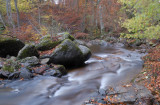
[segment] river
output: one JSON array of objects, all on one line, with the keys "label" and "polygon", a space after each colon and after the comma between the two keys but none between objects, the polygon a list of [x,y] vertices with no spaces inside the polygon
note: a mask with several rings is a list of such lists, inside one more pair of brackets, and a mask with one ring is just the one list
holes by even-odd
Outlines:
[{"label": "river", "polygon": [[101,45],[94,45],[90,47],[92,51],[92,57],[87,61],[85,66],[80,68],[70,70],[70,72],[66,75],[61,78],[52,77],[44,76],[38,76],[34,78],[31,80],[23,80],[25,81],[20,80],[12,81],[6,80],[1,82],[0,85],[0,105],[80,105],[91,96],[100,89],[104,89],[110,86],[122,84],[131,81],[135,75],[136,76],[141,70],[143,65],[143,60],[142,62],[141,57],[145,54],[142,54],[138,53],[138,50],[128,50],[122,47],[118,46],[113,46],[109,47],[108,45],[99,46]]}]

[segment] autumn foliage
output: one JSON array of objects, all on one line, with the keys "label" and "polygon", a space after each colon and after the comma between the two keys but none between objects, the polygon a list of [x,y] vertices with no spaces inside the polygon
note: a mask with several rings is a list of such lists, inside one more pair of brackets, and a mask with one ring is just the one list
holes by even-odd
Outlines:
[{"label": "autumn foliage", "polygon": [[[11,2],[13,23],[15,23],[15,28],[12,27],[7,25],[7,32],[5,33],[15,36],[20,39],[26,41],[33,41],[37,40],[42,36],[47,34],[51,34],[55,35],[57,33],[61,31],[68,31],[74,35],[78,37],[78,36],[86,38],[86,36],[91,36],[97,38],[97,36],[104,35],[108,35],[110,36],[115,35],[119,35],[119,34],[122,29],[119,24],[118,21],[120,16],[122,16],[123,15],[119,13],[121,6],[117,1],[119,0],[100,0],[102,1],[96,0],[63,0],[58,2],[60,3],[57,4],[51,1],[46,1],[40,2],[35,0],[32,2],[28,1],[30,2],[24,1],[26,2],[20,2],[20,4],[18,4],[19,10],[19,19],[20,27],[17,26],[17,14],[15,10],[14,4],[15,3]],[[6,15],[5,15],[4,16],[4,20],[7,24],[8,19]],[[5,10],[1,12],[5,14]],[[5,4],[4,2],[4,6],[5,8]],[[102,30],[103,28],[103,32],[102,34]],[[28,5],[28,7],[25,6]]]},{"label": "autumn foliage", "polygon": [[160,75],[159,77],[160,73],[160,45],[157,46],[157,47],[150,50],[148,55],[144,56],[143,59],[145,61],[143,73],[144,76],[142,77],[145,77],[144,80],[146,87],[152,91],[152,92],[159,101],[160,101]]}]

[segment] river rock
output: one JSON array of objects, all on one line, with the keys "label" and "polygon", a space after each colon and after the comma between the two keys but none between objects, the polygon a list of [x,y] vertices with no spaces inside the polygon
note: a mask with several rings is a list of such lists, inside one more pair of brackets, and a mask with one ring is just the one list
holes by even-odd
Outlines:
[{"label": "river rock", "polygon": [[17,56],[17,55],[21,48],[22,49],[23,48],[25,44],[19,40],[18,40],[14,38],[4,37],[0,37],[0,57],[6,57],[8,55],[13,56]]},{"label": "river rock", "polygon": [[62,65],[54,65],[54,69],[55,69],[61,72],[62,76],[63,75],[67,74],[67,72],[66,68]]},{"label": "river rock", "polygon": [[23,67],[20,69],[20,73],[19,77],[25,79],[29,79],[33,77],[33,76],[27,68]]},{"label": "river rock", "polygon": [[57,71],[59,70],[50,69],[48,70],[47,70],[42,74],[45,76],[52,76],[61,77],[62,76],[61,72]]},{"label": "river rock", "polygon": [[50,69],[50,66],[45,64],[46,65],[41,65],[31,68],[34,72],[34,73],[42,75],[45,71]]},{"label": "river rock", "polygon": [[35,56],[31,56],[33,57],[27,57],[21,60],[20,61],[21,64],[25,67],[29,67],[34,66],[39,64],[39,59]]},{"label": "river rock", "polygon": [[83,54],[83,59],[84,57],[83,61],[84,61],[88,60],[91,56],[91,52],[90,49],[85,46],[81,45],[78,46]]},{"label": "river rock", "polygon": [[34,56],[39,57],[39,54],[37,50],[34,45],[28,45],[28,44],[24,46],[19,52],[17,57],[18,59],[22,59],[28,57]]},{"label": "river rock", "polygon": [[3,79],[7,79],[9,75],[9,72],[7,71],[0,71],[0,78]]},{"label": "river rock", "polygon": [[20,72],[21,71],[19,71],[11,73],[8,77],[8,79],[15,79],[19,78]]},{"label": "river rock", "polygon": [[63,41],[54,51],[51,55],[51,57],[49,61],[49,63],[60,64],[66,66],[78,66],[83,64],[84,62],[84,57],[82,52],[78,46],[73,42],[69,39],[67,39]]}]

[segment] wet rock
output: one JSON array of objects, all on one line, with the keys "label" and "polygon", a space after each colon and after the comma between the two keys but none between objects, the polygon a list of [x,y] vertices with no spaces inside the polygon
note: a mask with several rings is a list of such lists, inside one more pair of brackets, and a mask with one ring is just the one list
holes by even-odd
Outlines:
[{"label": "wet rock", "polygon": [[19,78],[20,72],[21,71],[16,71],[18,72],[11,73],[8,77],[8,79],[15,79]]},{"label": "wet rock", "polygon": [[17,55],[21,48],[22,49],[24,47],[24,43],[19,40],[18,40],[14,38],[5,37],[1,36],[0,39],[0,57],[6,57],[8,55],[13,56],[17,56]]},{"label": "wet rock", "polygon": [[50,69],[49,65],[41,65],[35,68],[31,68],[34,70],[34,73],[42,75],[46,70]]},{"label": "wet rock", "polygon": [[39,59],[35,56],[31,56],[33,57],[27,57],[24,59],[20,60],[20,63],[25,67],[29,67],[34,66],[39,64]]},{"label": "wet rock", "polygon": [[91,52],[90,49],[85,46],[81,45],[78,46],[83,54],[84,60],[84,61],[88,60],[91,56]]},{"label": "wet rock", "polygon": [[75,44],[80,45],[87,46],[85,42],[80,40],[75,39],[74,42]]},{"label": "wet rock", "polygon": [[74,44],[71,40],[67,39],[63,41],[54,51],[51,55],[51,59],[50,57],[49,63],[59,64],[69,67],[82,65],[84,62],[84,58],[83,54],[77,45]]},{"label": "wet rock", "polygon": [[67,74],[67,72],[66,68],[62,65],[54,65],[54,69],[55,69],[61,72],[62,76],[63,75]]},{"label": "wet rock", "polygon": [[9,72],[7,71],[0,71],[0,78],[5,79],[7,79],[9,75]]},{"label": "wet rock", "polygon": [[33,76],[28,69],[23,67],[23,68],[20,69],[20,73],[19,77],[25,79],[31,79]]},{"label": "wet rock", "polygon": [[39,54],[37,50],[34,45],[25,45],[19,52],[17,58],[20,59],[25,59],[23,58],[34,56],[39,57]]},{"label": "wet rock", "polygon": [[52,76],[61,77],[62,75],[58,70],[50,69],[51,70],[46,70],[45,73],[42,74],[45,76]]},{"label": "wet rock", "polygon": [[47,64],[47,63],[49,60],[49,58],[43,58],[45,59],[41,59],[40,63],[43,64]]}]

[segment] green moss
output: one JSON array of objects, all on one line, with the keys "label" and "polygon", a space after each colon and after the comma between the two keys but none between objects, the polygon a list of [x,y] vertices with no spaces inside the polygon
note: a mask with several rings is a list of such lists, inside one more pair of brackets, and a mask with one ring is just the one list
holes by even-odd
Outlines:
[{"label": "green moss", "polygon": [[34,56],[39,57],[39,55],[34,45],[26,45],[25,47],[21,49],[19,53],[17,58],[20,59],[22,59],[28,57]]},{"label": "green moss", "polygon": [[10,72],[14,72],[16,69],[16,72],[19,68],[20,70],[21,64],[19,62],[14,59],[11,58],[11,59],[6,60],[6,62],[4,62],[4,64],[2,68],[2,70]]},{"label": "green moss", "polygon": [[40,42],[36,47],[37,50],[44,51],[49,50],[55,47],[59,44],[60,44],[60,41],[54,41],[48,40],[46,41]]}]

